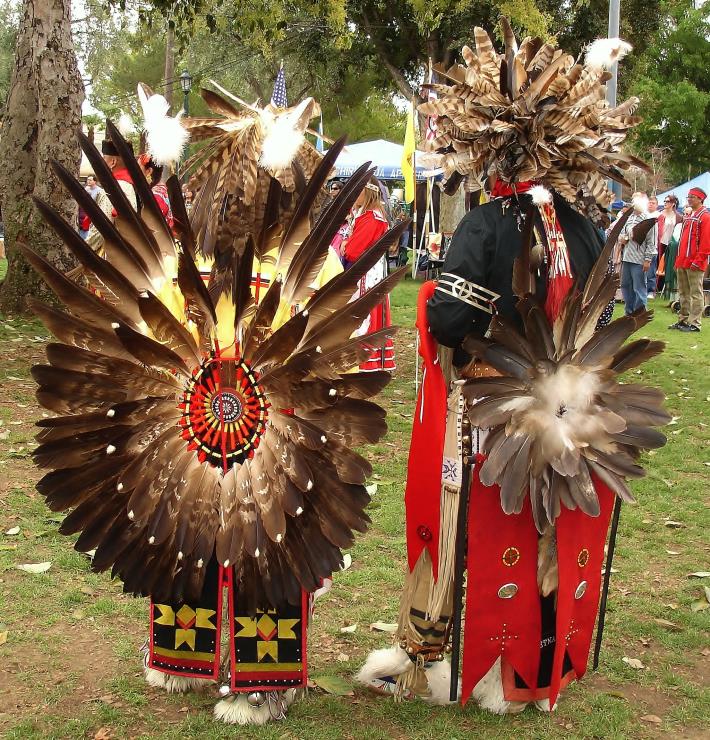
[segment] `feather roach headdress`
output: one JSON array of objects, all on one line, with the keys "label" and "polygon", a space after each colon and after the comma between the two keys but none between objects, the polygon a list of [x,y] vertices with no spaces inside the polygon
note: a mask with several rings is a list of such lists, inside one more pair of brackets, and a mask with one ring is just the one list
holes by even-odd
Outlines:
[{"label": "feather roach headdress", "polygon": [[[468,412],[473,424],[491,429],[485,441],[486,460],[479,473],[484,485],[500,484],[501,506],[506,513],[520,513],[527,495],[531,500],[533,516],[540,533],[554,523],[563,505],[597,517],[600,509],[593,481],[594,475],[625,501],[633,500],[625,480],[645,475],[638,458],[642,450],[661,447],[667,438],[653,427],[666,424],[671,418],[662,407],[664,396],[660,390],[633,383],[621,384],[618,376],[661,352],[665,343],[642,338],[625,345],[630,336],[649,322],[653,314],[645,310],[618,319],[595,332],[600,316],[618,289],[618,278],[608,276],[607,267],[612,248],[629,216],[628,212],[614,227],[583,291],[571,290],[557,319],[550,325],[544,309],[533,297],[529,257],[532,231],[528,217],[522,254],[516,261],[512,288],[519,298],[518,309],[524,321],[524,335],[498,316],[490,323],[490,341],[466,340],[466,347],[499,370],[504,377],[466,380],[462,391],[472,404]],[[654,218],[642,223],[647,231],[653,224]]]},{"label": "feather roach headdress", "polygon": [[427,165],[440,167],[452,190],[466,177],[481,187],[485,178],[492,174],[507,183],[535,180],[555,190],[569,201],[574,201],[581,189],[606,207],[612,198],[605,184],[609,178],[628,185],[623,173],[632,165],[645,168],[644,162],[619,151],[629,129],[640,121],[633,115],[639,100],[634,97],[611,109],[606,102],[604,83],[611,77],[608,68],[630,50],[630,46],[619,39],[604,39],[591,45],[584,63],[538,38],[527,38],[518,46],[509,22],[504,18],[502,24],[505,47],[504,55],[497,53],[488,34],[481,28],[474,28],[475,51],[466,46],[462,50],[465,66],[457,64],[447,69],[438,66],[433,68],[445,83],[424,85],[436,92],[437,97],[419,106],[420,112],[438,117],[436,138],[426,143],[426,150],[440,154]]},{"label": "feather roach headdress", "polygon": [[[184,171],[190,175],[190,187],[198,193],[191,215],[198,253],[214,260],[211,294],[216,298],[230,291],[237,263],[251,235],[257,259],[269,250],[267,227],[273,223],[276,212],[284,222],[293,213],[298,195],[319,165],[321,156],[305,138],[308,123],[321,110],[313,98],[308,98],[295,107],[280,110],[268,104],[263,108],[235,99],[239,108],[227,99],[228,93],[220,88],[224,95],[205,89],[200,90],[203,99],[215,114],[213,118],[189,118],[183,122],[199,149],[184,163]],[[314,211],[319,209],[325,193],[317,193]]]},{"label": "feather roach headdress", "polygon": [[[131,207],[95,147],[83,136],[80,142],[117,214],[115,224],[98,208],[79,182],[57,161],[51,165],[64,185],[91,218],[104,240],[104,257],[98,256],[49,204],[36,199],[37,208],[81,264],[89,287],[74,283],[33,250],[24,249],[27,258],[64,305],[63,309],[32,300],[31,306],[57,340],[47,346],[47,363],[32,368],[40,404],[57,415],[40,421],[35,464],[49,471],[37,485],[52,510],[71,510],[60,528],[66,534],[81,532],[75,547],[81,551],[96,549],[92,567],[121,577],[126,590],[174,603],[200,594],[207,563],[213,556],[234,571],[253,605],[300,603],[301,587],[311,592],[342,563],[341,553],[368,524],[365,482],[372,468],[353,448],[380,439],[386,430],[384,411],[370,399],[388,383],[390,374],[350,372],[393,331],[351,339],[356,328],[404,274],[398,270],[359,299],[349,303],[358,281],[398,239],[404,225],[391,230],[352,267],[314,292],[310,286],[324,263],[330,243],[372,172],[361,166],[312,227],[311,212],[344,142],[337,142],[305,181],[287,219],[279,208],[284,185],[258,164],[261,130],[252,117],[234,119],[253,144],[247,157],[240,137],[229,132],[213,152],[220,165],[205,159],[198,179],[206,188],[211,177],[219,179],[222,196],[240,204],[264,179],[267,205],[245,234],[234,270],[231,297],[216,306],[196,267],[197,237],[174,176],[167,183],[178,240],[171,233],[133,156],[125,156],[140,203],[138,212]],[[267,241],[276,251],[274,278],[257,306],[251,295],[252,257]],[[225,179],[221,150],[238,156]],[[109,122],[109,133],[119,150],[126,150],[126,142]],[[306,301],[307,308],[291,315],[287,308]]]}]

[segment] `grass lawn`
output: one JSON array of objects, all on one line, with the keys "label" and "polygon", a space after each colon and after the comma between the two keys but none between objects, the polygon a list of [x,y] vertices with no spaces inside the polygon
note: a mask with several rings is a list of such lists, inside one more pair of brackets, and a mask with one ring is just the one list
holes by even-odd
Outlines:
[{"label": "grass lawn", "polygon": [[[213,691],[202,695],[168,696],[144,685],[138,651],[147,636],[147,601],[122,595],[119,584],[90,571],[87,558],[73,551],[69,540],[56,534],[60,517],[49,512],[33,485],[40,475],[32,466],[33,423],[42,413],[36,406],[29,366],[42,360],[47,331],[33,320],[0,318],[0,566],[0,736],[8,738],[320,738],[601,738],[708,737],[710,660],[708,593],[710,578],[688,577],[691,573],[710,570],[709,465],[710,321],[701,336],[666,330],[674,316],[656,300],[657,313],[647,335],[669,341],[667,352],[630,378],[662,387],[675,420],[668,428],[669,444],[648,458],[649,476],[634,485],[639,504],[623,507],[600,671],[569,687],[552,716],[529,710],[516,717],[494,717],[474,708],[431,708],[420,702],[395,703],[354,687],[353,696],[335,697],[313,690],[307,700],[291,708],[286,722],[255,729],[232,728],[212,721]],[[403,487],[414,398],[414,307],[418,285],[409,279],[393,293],[393,318],[402,328],[396,337],[398,373],[384,395],[391,429],[384,441],[370,450],[378,489],[370,508],[373,528],[352,548],[353,567],[337,576],[332,591],[318,603],[310,635],[310,675],[338,674],[347,681],[371,648],[389,645],[389,635],[369,631],[372,621],[395,622],[404,566]],[[35,575],[15,569],[17,564],[51,562],[49,571]],[[632,668],[623,658],[640,659],[642,668]],[[342,626],[357,624],[355,632],[341,633]]]}]

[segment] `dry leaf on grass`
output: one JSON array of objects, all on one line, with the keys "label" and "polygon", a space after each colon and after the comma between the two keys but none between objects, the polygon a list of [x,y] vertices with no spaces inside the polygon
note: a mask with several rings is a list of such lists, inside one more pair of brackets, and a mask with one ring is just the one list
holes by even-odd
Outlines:
[{"label": "dry leaf on grass", "polygon": [[338,696],[354,696],[354,692],[350,683],[341,677],[337,676],[317,676],[312,678],[312,682],[318,687],[327,693]]},{"label": "dry leaf on grass", "polygon": [[19,526],[15,526],[5,531],[6,536],[7,535],[12,536],[16,535],[20,533],[20,528]]},{"label": "dry leaf on grass", "polygon": [[112,737],[110,728],[106,727],[100,727],[94,735],[94,740],[111,740]]},{"label": "dry leaf on grass", "polygon": [[705,599],[695,601],[691,605],[691,611],[695,613],[703,611],[709,608],[710,603]]},{"label": "dry leaf on grass", "polygon": [[672,520],[668,520],[664,522],[664,526],[665,526],[669,528],[685,528],[686,525],[684,523]]},{"label": "dry leaf on grass", "polygon": [[341,627],[340,630],[341,633],[354,633],[357,629],[358,624],[353,624],[343,627]]},{"label": "dry leaf on grass", "polygon": [[347,662],[350,660],[350,656],[343,652],[340,652],[336,657],[336,659],[340,662]]},{"label": "dry leaf on grass", "polygon": [[682,627],[676,624],[671,621],[661,618],[654,618],[654,622],[660,626],[670,631],[678,632],[682,632]]},{"label": "dry leaf on grass", "polygon": [[655,724],[662,724],[662,719],[656,715],[649,714],[641,717],[641,721],[647,722]]},{"label": "dry leaf on grass", "polygon": [[697,572],[689,573],[687,577],[692,578],[701,578],[710,577],[710,571],[699,571]]},{"label": "dry leaf on grass", "polygon": [[43,573],[49,570],[52,564],[51,562],[43,562],[39,563],[18,564],[15,568],[29,573],[38,574]]},{"label": "dry leaf on grass", "polygon": [[621,659],[625,663],[630,667],[636,670],[644,670],[645,666],[642,661],[636,658],[630,658],[625,656]]},{"label": "dry leaf on grass", "polygon": [[2,645],[6,643],[7,642],[8,632],[7,630],[3,631],[0,631],[0,645]]},{"label": "dry leaf on grass", "polygon": [[378,621],[370,624],[370,630],[375,631],[391,633],[396,633],[398,626],[396,623],[386,623]]}]

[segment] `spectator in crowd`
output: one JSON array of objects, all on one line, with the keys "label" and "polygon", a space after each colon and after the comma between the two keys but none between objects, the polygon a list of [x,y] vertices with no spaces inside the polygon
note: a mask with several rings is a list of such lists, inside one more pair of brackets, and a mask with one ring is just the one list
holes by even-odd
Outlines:
[{"label": "spectator in crowd", "polygon": [[708,195],[700,188],[691,188],[688,194],[688,205],[692,210],[683,220],[675,264],[680,305],[679,320],[668,328],[689,332],[699,332],[701,328],[701,319],[704,307],[703,290],[703,279],[708,266],[708,257],[710,253],[710,213],[703,203]]},{"label": "spectator in crowd", "polygon": [[659,204],[657,196],[654,195],[649,197],[649,213],[652,215],[656,215],[659,210]]},{"label": "spectator in crowd", "polygon": [[635,242],[633,232],[636,225],[649,218],[649,200],[647,194],[643,192],[637,192],[633,194],[632,204],[633,212],[626,223],[620,239],[622,246],[621,287],[627,315],[647,306],[647,275],[653,259],[657,254],[657,224],[652,225],[641,242]]},{"label": "spectator in crowd", "polygon": [[663,285],[668,264],[666,253],[672,238],[675,226],[683,220],[677,211],[679,203],[678,199],[675,195],[671,194],[664,198],[663,208],[658,217],[658,262],[659,268],[655,288],[659,291],[663,290]]},{"label": "spectator in crowd", "polygon": [[78,231],[82,239],[86,240],[89,233],[90,225],[91,227],[91,221],[89,217],[86,213],[83,208],[79,207],[77,216],[78,226]]},{"label": "spectator in crowd", "polygon": [[96,200],[98,196],[102,191],[96,180],[96,179],[93,175],[89,175],[86,180],[85,190],[89,193],[94,200]]}]

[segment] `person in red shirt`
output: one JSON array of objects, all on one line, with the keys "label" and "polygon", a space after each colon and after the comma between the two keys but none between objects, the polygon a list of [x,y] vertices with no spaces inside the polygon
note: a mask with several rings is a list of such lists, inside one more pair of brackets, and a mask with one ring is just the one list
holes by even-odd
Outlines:
[{"label": "person in red shirt", "polygon": [[173,218],[166,184],[162,180],[163,166],[156,163],[147,152],[140,155],[137,159],[139,165],[142,171],[151,187],[155,199],[169,227],[172,229],[173,225]]},{"label": "person in red shirt", "polygon": [[677,257],[675,263],[680,304],[679,321],[668,328],[688,332],[699,332],[701,328],[701,317],[704,309],[703,288],[703,279],[708,266],[708,257],[710,253],[710,211],[703,205],[707,195],[702,189],[695,187],[688,192],[688,203],[692,209],[692,213],[684,218],[681,232]]},{"label": "person in red shirt", "polygon": [[[389,225],[385,217],[378,183],[372,180],[363,190],[354,205],[355,217],[350,237],[341,245],[345,270],[354,263],[361,255],[387,232]],[[393,371],[396,366],[392,339],[388,338],[384,346],[373,351],[369,359],[360,365],[360,372],[371,372],[382,370]],[[368,317],[357,331],[359,336],[373,333],[385,327],[391,326],[390,299],[387,295],[385,300],[373,309]],[[381,260],[365,274],[360,281],[354,298],[360,297],[368,290],[383,280],[387,275],[387,261],[384,255]]]}]

